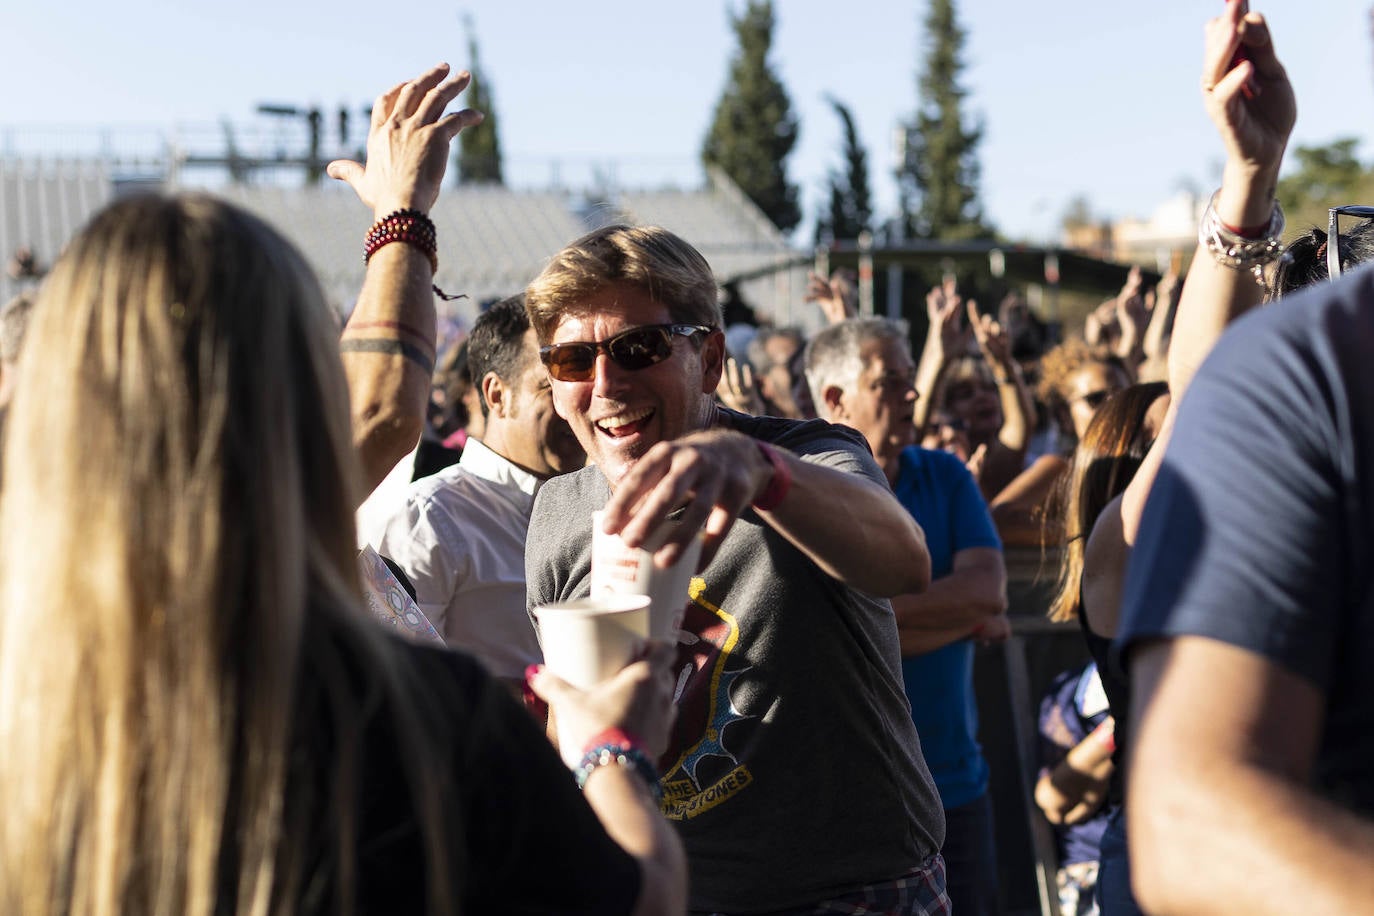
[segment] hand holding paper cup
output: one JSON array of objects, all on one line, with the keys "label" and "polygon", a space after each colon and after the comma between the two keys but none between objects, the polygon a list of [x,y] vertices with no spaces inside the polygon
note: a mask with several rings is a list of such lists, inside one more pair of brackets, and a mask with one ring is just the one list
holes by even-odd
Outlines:
[{"label": "hand holding paper cup", "polygon": [[544,605],[534,608],[546,667],[571,685],[586,690],[612,677],[641,654],[648,634],[649,599],[645,596],[611,594]]},{"label": "hand holding paper cup", "polygon": [[640,595],[649,597],[648,635],[653,639],[676,642],[688,597],[688,587],[700,557],[701,537],[696,537],[690,542],[674,565],[664,570],[654,566],[652,549],[627,547],[618,535],[606,534],[602,529],[604,511],[595,511],[592,516],[592,551],[591,592],[593,596],[622,595]]}]

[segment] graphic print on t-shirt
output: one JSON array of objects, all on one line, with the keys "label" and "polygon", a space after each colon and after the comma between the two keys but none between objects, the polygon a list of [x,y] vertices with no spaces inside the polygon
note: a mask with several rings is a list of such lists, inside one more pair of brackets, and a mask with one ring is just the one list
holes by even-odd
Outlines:
[{"label": "graphic print on t-shirt", "polygon": [[731,666],[732,654],[739,641],[739,627],[734,617],[703,599],[704,580],[694,578],[690,591],[693,600],[688,604],[681,629],[675,670],[679,673],[676,701],[678,712],[669,747],[660,762],[664,794],[663,813],[669,820],[688,820],[728,800],[752,782],[752,775],[727,744],[746,745],[760,717],[747,715],[735,706],[730,692],[734,682],[750,669]]}]

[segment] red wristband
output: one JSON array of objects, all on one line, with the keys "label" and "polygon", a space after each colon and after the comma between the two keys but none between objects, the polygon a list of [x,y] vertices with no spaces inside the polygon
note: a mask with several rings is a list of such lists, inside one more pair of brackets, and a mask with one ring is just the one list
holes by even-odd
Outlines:
[{"label": "red wristband", "polygon": [[1264,238],[1268,231],[1270,225],[1270,221],[1255,226],[1241,227],[1234,227],[1218,218],[1218,223],[1227,231],[1246,239],[1259,239]]},{"label": "red wristband", "polygon": [[639,739],[619,728],[608,728],[594,735],[588,740],[583,749],[584,755],[594,749],[606,745],[612,745],[641,750],[645,746]]},{"label": "red wristband", "polygon": [[765,442],[756,441],[759,450],[772,467],[773,473],[768,485],[751,503],[756,510],[767,512],[777,508],[790,490],[792,479],[791,471],[777,450]]}]

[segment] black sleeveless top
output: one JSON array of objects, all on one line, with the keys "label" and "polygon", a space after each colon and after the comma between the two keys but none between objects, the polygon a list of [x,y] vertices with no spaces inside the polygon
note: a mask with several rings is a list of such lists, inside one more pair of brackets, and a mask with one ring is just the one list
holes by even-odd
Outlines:
[{"label": "black sleeveless top", "polygon": [[1114,767],[1111,777],[1106,801],[1110,805],[1120,805],[1125,800],[1122,773],[1127,734],[1127,722],[1130,706],[1129,681],[1115,664],[1111,656],[1112,640],[1092,631],[1081,600],[1077,620],[1090,654],[1096,664],[1114,723],[1115,749],[1112,756]]}]

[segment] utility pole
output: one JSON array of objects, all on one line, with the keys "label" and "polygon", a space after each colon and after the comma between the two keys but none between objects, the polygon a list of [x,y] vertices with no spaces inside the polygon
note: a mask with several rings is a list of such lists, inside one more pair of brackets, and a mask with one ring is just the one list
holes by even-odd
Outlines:
[{"label": "utility pole", "polygon": [[[318,106],[306,109],[288,105],[270,104],[261,104],[256,107],[259,114],[289,119],[304,119],[308,130],[308,151],[304,161],[306,183],[313,186],[319,184],[324,176],[324,162],[322,156],[322,135],[323,116]],[[347,126],[346,112],[342,112],[340,122],[341,133],[345,131]]]}]

